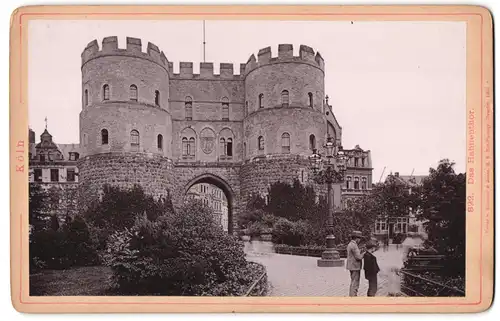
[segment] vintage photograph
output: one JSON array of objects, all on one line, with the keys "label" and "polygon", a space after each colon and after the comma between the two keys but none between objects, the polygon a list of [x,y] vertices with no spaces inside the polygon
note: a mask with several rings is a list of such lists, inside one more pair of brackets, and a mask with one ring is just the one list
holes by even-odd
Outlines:
[{"label": "vintage photograph", "polygon": [[29,147],[29,296],[152,296],[307,297],[466,297],[466,287],[466,41],[467,23],[463,21],[334,21],[292,20],[50,20],[38,19],[29,21],[27,32]]}]

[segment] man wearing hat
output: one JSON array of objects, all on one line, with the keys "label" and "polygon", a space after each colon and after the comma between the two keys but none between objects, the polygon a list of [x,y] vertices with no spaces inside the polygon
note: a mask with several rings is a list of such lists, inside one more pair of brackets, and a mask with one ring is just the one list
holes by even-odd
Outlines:
[{"label": "man wearing hat", "polygon": [[347,254],[346,267],[350,272],[351,281],[350,285],[349,296],[357,296],[360,280],[360,273],[362,266],[363,253],[360,252],[358,245],[363,237],[361,231],[353,231],[351,234],[351,240],[347,247]]}]

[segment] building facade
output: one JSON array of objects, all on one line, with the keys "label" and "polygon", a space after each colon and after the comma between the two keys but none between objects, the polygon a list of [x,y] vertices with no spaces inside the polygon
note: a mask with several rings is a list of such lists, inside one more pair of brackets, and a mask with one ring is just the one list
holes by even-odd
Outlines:
[{"label": "building facade", "polygon": [[[408,212],[403,213],[398,217],[380,217],[376,220],[374,228],[374,234],[377,238],[382,239],[386,237],[392,239],[393,236],[397,234],[402,234],[410,236],[415,235],[427,238],[427,234],[424,227],[424,222],[417,220],[417,214],[415,210],[409,207]],[[398,171],[387,176],[386,181],[393,180],[398,184],[404,188],[411,194],[413,189],[421,185],[423,181],[427,176],[416,176],[412,175],[408,176],[400,175]]]},{"label": "building facade", "polygon": [[[329,135],[339,146],[342,142],[342,130],[325,98],[325,63],[321,55],[308,46],[300,45],[298,56],[294,56],[292,45],[279,44],[277,56],[273,56],[270,47],[263,48],[239,66],[239,73],[235,73],[233,64],[220,63],[220,74],[215,74],[213,63],[200,63],[200,74],[193,73],[193,62],[180,62],[179,72],[174,74],[173,65],[156,45],[148,43],[146,52],[142,52],[141,39],[127,37],[126,48],[119,49],[117,37],[106,37],[100,47],[97,40],[90,42],[82,52],[82,108],[80,114],[79,171],[80,203],[83,207],[106,183],[130,188],[133,184],[140,184],[146,192],[155,196],[171,195],[174,206],[178,206],[192,186],[201,183],[212,184],[223,191],[227,200],[228,232],[238,229],[236,218],[251,195],[267,190],[270,184],[279,181],[291,182],[297,178],[304,184],[314,184],[310,178],[308,157],[315,148],[324,154],[324,145]],[[357,155],[348,171],[353,183],[343,188],[338,184],[334,189],[336,206],[340,207],[342,195],[356,195],[371,188],[371,165],[370,152],[361,150],[359,146],[349,153]],[[319,193],[325,193],[326,186],[314,186]]]},{"label": "building facade", "polygon": [[49,195],[50,199],[47,210],[63,219],[67,215],[73,215],[77,213],[78,207],[77,200],[79,183],[78,164],[80,153],[78,144],[57,144],[53,141],[52,136],[46,129],[41,135],[39,143],[35,143],[35,132],[29,129],[29,180],[30,184],[39,184]]}]

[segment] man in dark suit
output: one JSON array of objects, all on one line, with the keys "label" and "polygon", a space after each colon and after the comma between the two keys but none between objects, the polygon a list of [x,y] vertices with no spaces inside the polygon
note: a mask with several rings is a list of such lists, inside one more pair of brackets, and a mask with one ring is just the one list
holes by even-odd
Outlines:
[{"label": "man in dark suit", "polygon": [[377,262],[377,258],[372,253],[377,249],[377,245],[372,240],[366,244],[366,249],[367,251],[364,255],[364,264],[365,278],[369,281],[369,286],[367,296],[375,296],[378,287],[377,280],[377,275],[380,270]]}]

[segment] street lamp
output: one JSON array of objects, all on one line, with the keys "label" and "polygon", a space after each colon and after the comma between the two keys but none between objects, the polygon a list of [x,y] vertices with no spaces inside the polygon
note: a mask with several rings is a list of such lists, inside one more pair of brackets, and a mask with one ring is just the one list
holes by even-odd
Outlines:
[{"label": "street lamp", "polygon": [[321,155],[314,149],[312,154],[309,159],[314,176],[314,181],[319,184],[327,184],[328,214],[328,220],[327,224],[328,234],[326,238],[326,245],[327,249],[322,253],[322,258],[317,261],[318,267],[328,267],[343,266],[343,262],[340,258],[338,251],[335,248],[335,238],[333,234],[334,196],[333,185],[344,182],[344,175],[346,170],[348,157],[343,150],[341,146],[334,143],[332,137],[329,136],[325,145],[326,153],[326,160],[323,160]]}]

